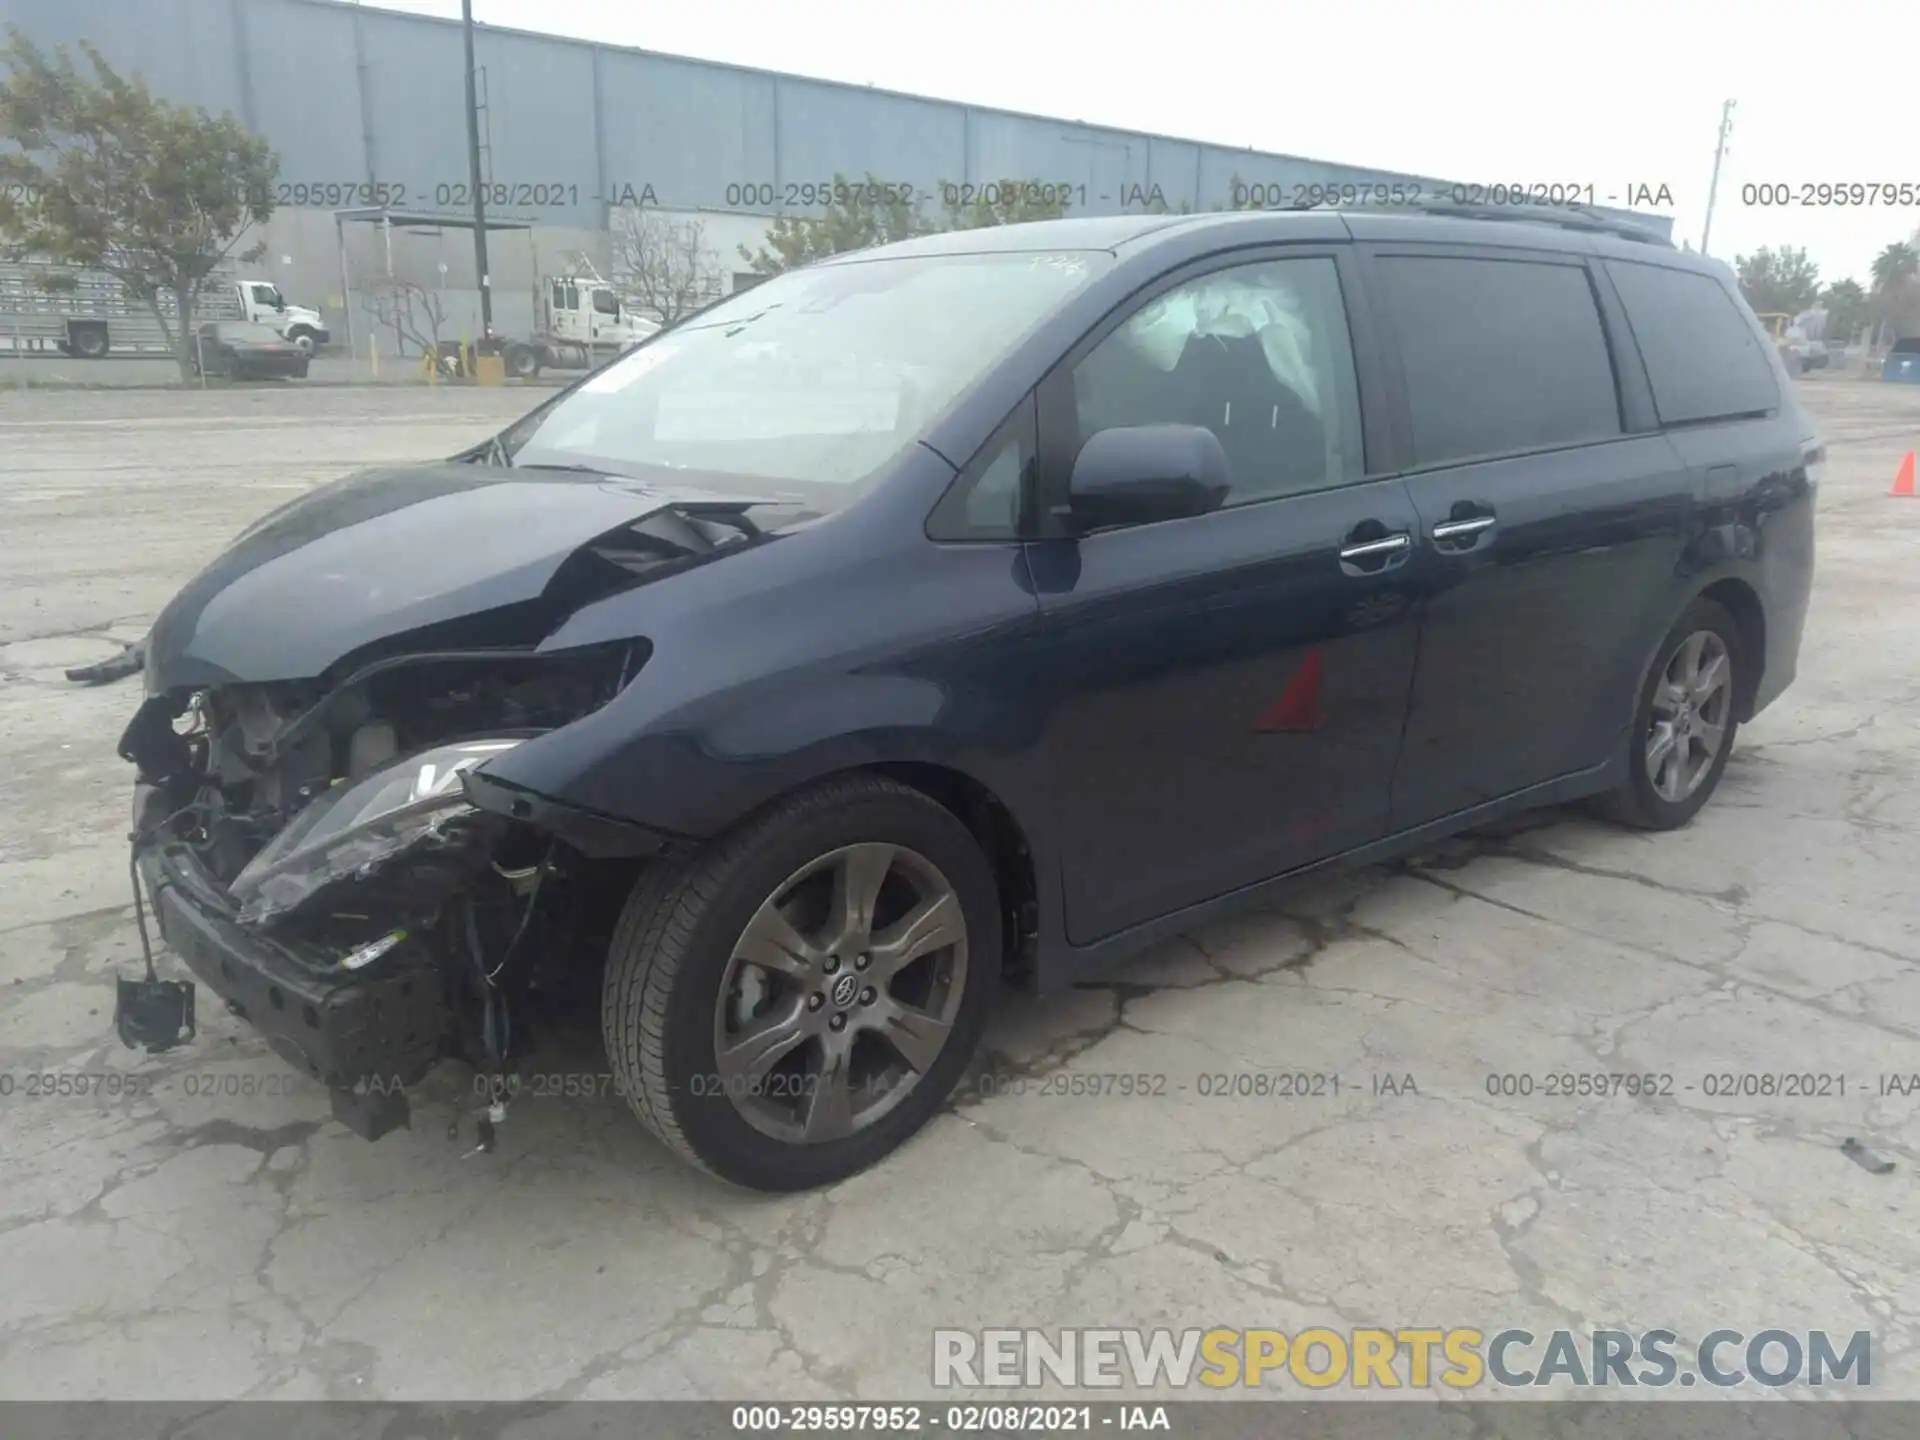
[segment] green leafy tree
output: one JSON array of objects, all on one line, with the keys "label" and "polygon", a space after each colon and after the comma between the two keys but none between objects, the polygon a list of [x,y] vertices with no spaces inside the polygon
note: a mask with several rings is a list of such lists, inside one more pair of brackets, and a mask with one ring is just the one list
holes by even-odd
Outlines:
[{"label": "green leafy tree", "polygon": [[1920,333],[1920,243],[1915,240],[1894,242],[1886,246],[1875,259],[1871,267],[1872,285],[1870,296],[1871,312],[1876,324],[1886,327],[1884,333],[1895,339]]},{"label": "green leafy tree", "polygon": [[1920,249],[1913,243],[1901,241],[1888,244],[1874,260],[1871,270],[1873,291],[1877,295],[1889,292],[1920,275]]},{"label": "green leafy tree", "polygon": [[[234,254],[244,233],[270,216],[279,160],[268,145],[233,118],[155,98],[142,78],[118,74],[91,44],[81,41],[84,69],[63,46],[43,53],[17,29],[9,26],[0,96],[0,235],[11,254],[108,272],[118,280],[129,297],[151,308],[176,355],[183,381],[192,377],[193,319],[207,278],[230,258],[251,262],[264,253],[264,243]],[[71,288],[71,276],[50,282],[50,288]]]},{"label": "green leafy tree", "polygon": [[1796,314],[1812,305],[1820,293],[1818,268],[1803,248],[1783,247],[1777,249],[1763,247],[1752,255],[1736,257],[1735,268],[1741,287],[1749,303],[1756,312]]},{"label": "green leafy tree", "polygon": [[1831,283],[1821,295],[1820,302],[1828,311],[1827,333],[1829,340],[1844,343],[1852,339],[1870,318],[1868,295],[1858,282],[1847,279]]},{"label": "green leafy tree", "polygon": [[738,252],[756,274],[773,275],[834,255],[909,238],[930,231],[915,199],[897,185],[886,184],[870,172],[863,181],[853,181],[836,172],[833,199],[819,215],[799,216],[784,214],[776,217],[769,229],[767,243],[756,251],[743,244]]},{"label": "green leafy tree", "polygon": [[971,204],[961,205],[960,197],[968,187],[944,183],[938,188],[945,198],[945,229],[958,230],[1063,218],[1066,213],[1066,203],[1057,186],[1037,180],[1025,181],[1009,178],[970,186],[976,192]]}]

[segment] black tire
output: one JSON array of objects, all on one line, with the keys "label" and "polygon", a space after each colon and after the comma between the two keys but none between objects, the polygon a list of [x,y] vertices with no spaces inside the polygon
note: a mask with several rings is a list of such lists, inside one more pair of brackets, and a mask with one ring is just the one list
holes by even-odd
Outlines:
[{"label": "black tire", "polygon": [[108,354],[110,347],[109,334],[104,327],[89,327],[75,331],[71,345],[77,357],[85,359],[101,359]]},{"label": "black tire", "polygon": [[540,369],[540,358],[537,352],[531,347],[523,345],[510,346],[506,353],[505,362],[508,373],[515,378],[531,378],[537,375]]},{"label": "black tire", "polygon": [[288,331],[287,340],[309,356],[313,355],[318,349],[318,341],[315,332],[304,326],[297,326]]},{"label": "black tire", "polygon": [[[1639,830],[1672,830],[1688,824],[1715,792],[1736,740],[1739,723],[1736,716],[1749,660],[1744,633],[1729,611],[1715,602],[1702,598],[1690,603],[1663,639],[1643,680],[1626,746],[1627,778],[1617,789],[1595,798],[1594,808],[1607,818]],[[1654,701],[1679,650],[1689,637],[1702,633],[1716,637],[1728,663],[1722,739],[1716,752],[1689,793],[1677,800],[1661,795],[1649,773],[1648,750],[1655,727]]]},{"label": "black tire", "polygon": [[[602,993],[602,1029],[612,1072],[640,1121],[680,1156],[721,1179],[756,1190],[785,1193],[830,1184],[875,1164],[919,1130],[944,1103],[975,1050],[1001,973],[1000,907],[994,873],[970,832],[951,812],[916,790],[877,776],[855,775],[829,780],[784,798],[681,863],[655,865],[636,883],[611,942]],[[782,1140],[751,1125],[720,1086],[702,1081],[719,1073],[715,1016],[736,946],[749,920],[798,870],[842,847],[877,842],[898,846],[931,863],[951,888],[966,925],[966,952],[956,1011],[944,1046],[901,1100],[869,1123],[842,1138],[815,1143]]]}]

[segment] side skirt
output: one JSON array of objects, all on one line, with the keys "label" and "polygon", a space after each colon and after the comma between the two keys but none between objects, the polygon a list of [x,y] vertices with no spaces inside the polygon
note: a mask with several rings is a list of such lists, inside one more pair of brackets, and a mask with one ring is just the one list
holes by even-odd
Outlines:
[{"label": "side skirt", "polygon": [[1446,816],[1138,925],[1088,946],[1076,947],[1060,942],[1042,945],[1033,971],[1032,990],[1043,994],[1099,977],[1102,971],[1159,941],[1209,921],[1265,905],[1302,884],[1332,874],[1397,858],[1463,831],[1522,811],[1569,802],[1611,789],[1626,777],[1626,758],[1622,753],[1601,765],[1528,788],[1505,797]]}]

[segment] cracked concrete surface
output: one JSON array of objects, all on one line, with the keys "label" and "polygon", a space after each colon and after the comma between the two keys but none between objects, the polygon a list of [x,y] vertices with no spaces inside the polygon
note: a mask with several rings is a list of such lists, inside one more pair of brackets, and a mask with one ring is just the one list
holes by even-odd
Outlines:
[{"label": "cracked concrete surface", "polygon": [[[1920,1076],[1920,740],[1920,503],[1885,497],[1899,454],[1920,440],[1920,391],[1830,381],[1805,388],[1833,448],[1820,506],[1820,569],[1796,687],[1742,735],[1719,796],[1686,832],[1642,837],[1557,810],[1449,842],[1413,860],[1302,886],[1277,909],[1172,939],[1101,983],[1043,1000],[1006,999],[980,1061],[945,1113],[888,1163],[831,1191],[776,1200],[728,1190],[673,1161],[611,1097],[517,1102],[491,1155],[471,1155],[469,1079],[451,1068],[430,1078],[411,1130],[368,1146],[329,1118],[326,1096],[212,1007],[193,1048],[144,1061],[111,1039],[111,978],[137,966],[124,852],[128,775],[112,750],[139,683],[76,688],[61,669],[112,654],[221,543],[267,507],[359,465],[441,455],[488,433],[527,403],[511,392],[332,391],[0,395],[0,1037],[0,1330],[0,1399],[928,1397],[934,1326],[1592,1327],[1873,1332],[1875,1396],[1920,1397],[1918,1097],[1882,1091],[1882,1076]],[[1672,1077],[1655,1096],[1549,1097],[1546,1076],[1583,1071]],[[549,1036],[533,1070],[604,1071],[591,1013]],[[1709,1076],[1844,1075],[1844,1095],[1727,1095]],[[1208,1076],[1337,1075],[1313,1096],[1216,1095]],[[138,1076],[139,1092],[27,1098],[28,1075]],[[1137,1076],[1146,1094],[1062,1094],[1074,1076]],[[1858,1135],[1898,1167],[1875,1176],[1840,1154]],[[1489,1091],[1500,1074],[1538,1076],[1530,1096]]]}]

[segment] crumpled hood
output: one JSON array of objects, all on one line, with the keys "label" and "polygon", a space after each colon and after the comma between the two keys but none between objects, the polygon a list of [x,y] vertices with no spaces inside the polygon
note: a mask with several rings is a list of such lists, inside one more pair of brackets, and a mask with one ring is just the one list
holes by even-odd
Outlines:
[{"label": "crumpled hood", "polygon": [[583,545],[656,513],[682,506],[747,508],[781,503],[704,487],[472,464],[444,464],[363,472],[305,494],[253,524],[169,603],[151,630],[147,660],[147,690],[318,677],[346,655],[393,635],[540,600],[564,562]]}]

